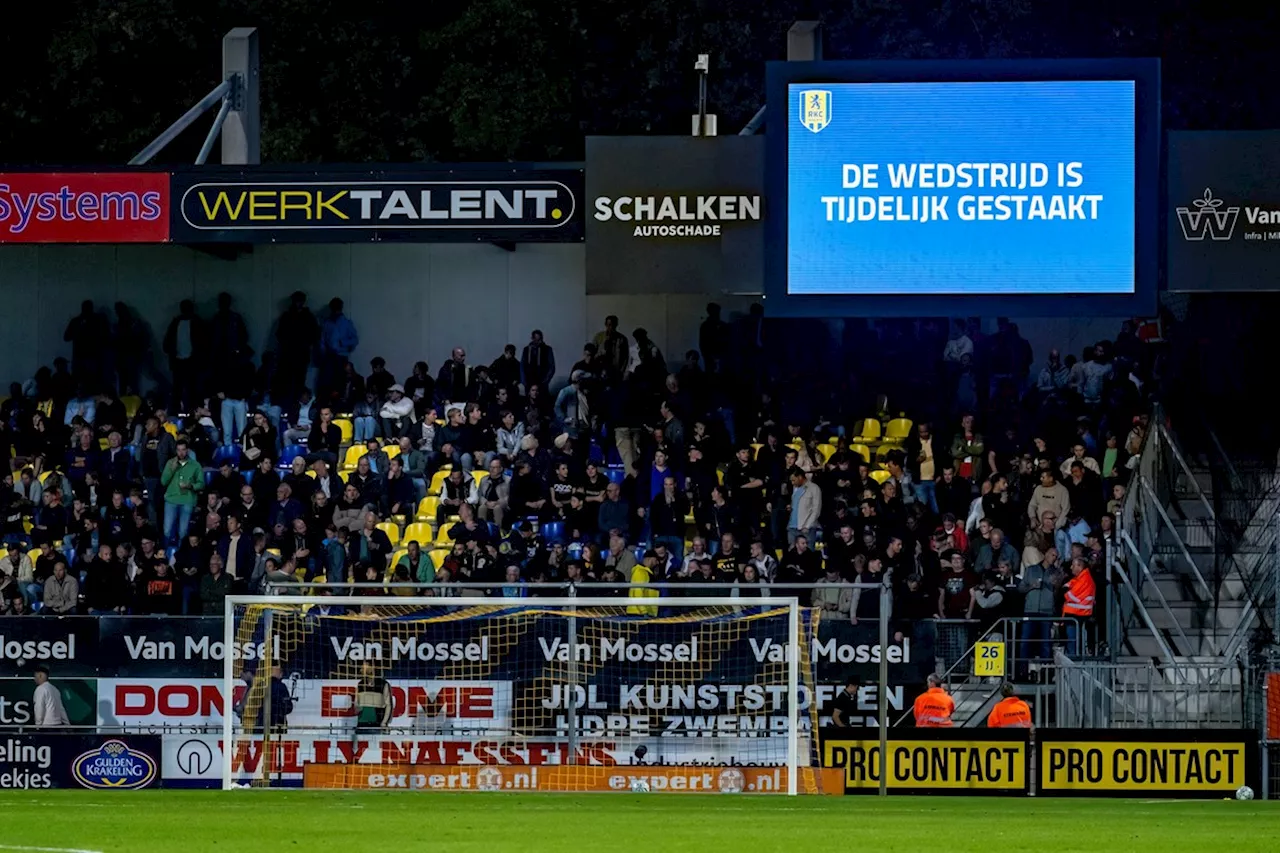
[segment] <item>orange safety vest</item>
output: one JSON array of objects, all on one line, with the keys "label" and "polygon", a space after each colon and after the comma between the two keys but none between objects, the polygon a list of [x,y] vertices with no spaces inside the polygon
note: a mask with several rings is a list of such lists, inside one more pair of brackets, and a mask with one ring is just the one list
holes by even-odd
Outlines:
[{"label": "orange safety vest", "polygon": [[1028,704],[1015,696],[1003,699],[994,707],[988,717],[987,724],[989,728],[1031,728],[1032,724],[1031,712]]},{"label": "orange safety vest", "polygon": [[954,701],[944,689],[939,687],[930,687],[914,701],[914,714],[917,727],[951,727],[955,705]]},{"label": "orange safety vest", "polygon": [[1068,580],[1066,584],[1066,594],[1063,612],[1063,616],[1078,616],[1087,617],[1092,616],[1094,610],[1096,587],[1090,571],[1086,569]]}]

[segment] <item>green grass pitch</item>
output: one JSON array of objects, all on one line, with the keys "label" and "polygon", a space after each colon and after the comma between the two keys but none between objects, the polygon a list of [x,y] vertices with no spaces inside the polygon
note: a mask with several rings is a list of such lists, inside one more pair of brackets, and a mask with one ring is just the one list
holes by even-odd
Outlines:
[{"label": "green grass pitch", "polygon": [[948,853],[1015,851],[1169,853],[1174,851],[1268,853],[1280,851],[1280,806],[1262,802],[893,797],[771,797],[681,794],[557,795],[267,791],[29,792],[0,793],[0,851],[100,851],[104,853],[284,853],[291,850],[341,853],[441,851],[611,851],[782,852],[793,853],[944,850]]}]

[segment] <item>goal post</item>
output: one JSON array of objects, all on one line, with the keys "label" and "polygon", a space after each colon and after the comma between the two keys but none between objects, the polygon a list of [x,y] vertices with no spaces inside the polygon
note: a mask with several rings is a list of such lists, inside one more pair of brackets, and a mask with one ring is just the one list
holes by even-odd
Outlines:
[{"label": "goal post", "polygon": [[501,598],[288,595],[226,598],[223,674],[222,782],[224,788],[281,786],[340,789],[591,791],[623,790],[818,793],[822,786],[817,747],[818,707],[812,646],[820,616],[791,597],[553,597]]}]

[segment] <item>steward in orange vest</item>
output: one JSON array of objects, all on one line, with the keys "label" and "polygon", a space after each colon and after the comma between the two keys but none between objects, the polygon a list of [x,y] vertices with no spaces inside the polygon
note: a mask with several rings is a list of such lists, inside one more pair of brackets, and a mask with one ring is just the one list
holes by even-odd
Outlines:
[{"label": "steward in orange vest", "polygon": [[954,701],[942,686],[942,679],[935,674],[928,677],[928,689],[916,699],[914,705],[914,714],[916,727],[949,727],[953,726],[952,717],[955,706]]},{"label": "steward in orange vest", "polygon": [[1072,560],[1070,568],[1072,575],[1066,582],[1063,616],[1091,617],[1094,611],[1096,588],[1095,582],[1085,562],[1080,558]]},{"label": "steward in orange vest", "polygon": [[1006,683],[1001,688],[1002,701],[998,702],[988,716],[987,724],[989,728],[1032,728],[1031,712],[1027,703],[1016,697],[1014,688],[1012,684]]}]

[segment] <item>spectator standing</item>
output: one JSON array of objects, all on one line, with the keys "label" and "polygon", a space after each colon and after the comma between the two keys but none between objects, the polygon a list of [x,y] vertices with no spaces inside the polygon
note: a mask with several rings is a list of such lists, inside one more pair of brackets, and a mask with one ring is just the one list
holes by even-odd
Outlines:
[{"label": "spectator standing", "polygon": [[320,399],[327,402],[335,391],[340,390],[339,382],[346,364],[359,344],[359,338],[356,328],[350,319],[344,314],[344,301],[336,297],[329,302],[329,315],[321,326],[320,343],[320,375],[317,385],[320,392]]},{"label": "spectator standing", "polygon": [[51,728],[61,726],[68,726],[70,722],[58,690],[49,680],[49,668],[42,663],[35,666],[33,679],[36,685],[32,701],[32,723],[37,728]]},{"label": "spectator standing", "polygon": [[204,486],[204,473],[202,467],[189,453],[189,446],[184,438],[175,444],[175,456],[167,462],[160,478],[160,485],[165,489],[164,496],[165,505],[163,533],[166,544],[175,548],[180,542],[190,524],[192,515],[198,501],[198,493]]},{"label": "spectator standing", "polygon": [[277,326],[276,338],[278,346],[278,367],[281,388],[287,395],[285,399],[294,399],[300,392],[305,383],[307,371],[310,365],[312,351],[319,339],[320,329],[314,315],[306,306],[307,295],[297,290],[291,295],[289,307],[282,313]]},{"label": "spectator standing", "polygon": [[103,378],[110,332],[106,318],[96,311],[92,300],[85,300],[82,304],[80,313],[69,322],[64,334],[64,341],[72,344],[72,372],[76,379],[98,389]]},{"label": "spectator standing", "polygon": [[163,341],[163,352],[169,357],[172,382],[171,406],[175,412],[188,412],[199,399],[199,382],[201,363],[205,347],[204,327],[200,318],[196,315],[194,302],[188,299],[181,301],[179,315],[170,322]]},{"label": "spectator standing", "polygon": [[546,344],[541,330],[533,330],[530,343],[525,346],[521,358],[521,382],[526,389],[533,385],[538,385],[548,390],[555,373],[555,361],[553,348]]}]

